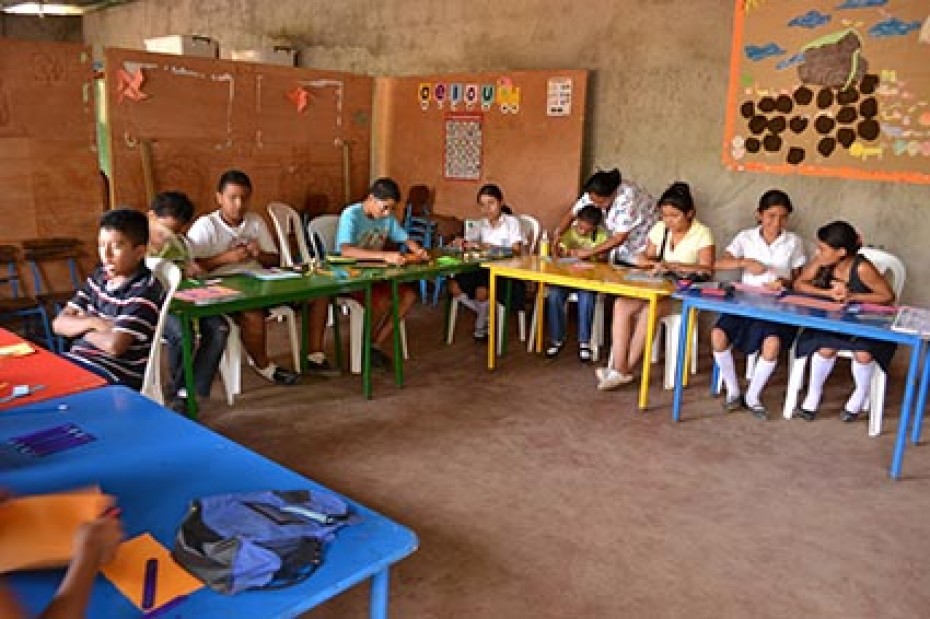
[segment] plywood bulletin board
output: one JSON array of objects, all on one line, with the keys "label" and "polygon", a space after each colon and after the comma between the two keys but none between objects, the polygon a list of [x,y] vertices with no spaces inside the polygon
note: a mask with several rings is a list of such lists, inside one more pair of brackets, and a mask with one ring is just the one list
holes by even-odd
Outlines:
[{"label": "plywood bulletin board", "polygon": [[88,267],[95,260],[97,222],[104,206],[96,152],[94,111],[91,86],[93,78],[90,51],[85,45],[0,39],[0,197],[0,242],[15,244],[24,239],[37,237],[70,236],[82,239],[86,250]]},{"label": "plywood bulletin board", "polygon": [[523,71],[378,78],[377,96],[379,123],[375,134],[379,173],[394,177],[404,189],[414,184],[426,184],[435,190],[435,212],[462,218],[477,217],[476,192],[483,183],[496,183],[502,187],[507,202],[518,212],[535,215],[548,227],[552,227],[578,195],[588,72],[583,70]]},{"label": "plywood bulletin board", "polygon": [[725,164],[733,169],[923,183],[930,183],[930,5],[924,0],[737,0],[736,4],[723,156]]},{"label": "plywood bulletin board", "polygon": [[[363,192],[370,178],[370,146],[373,79],[354,74],[191,57],[162,55],[132,50],[108,49],[106,53],[109,134],[111,139],[114,202],[142,208],[147,204],[147,182],[151,191],[180,190],[192,197],[200,213],[215,209],[214,188],[221,172],[234,167],[249,173],[254,185],[252,209],[263,214],[269,201],[284,201],[299,210],[321,195],[330,212],[338,212],[346,202],[346,191],[354,196]],[[146,180],[146,164],[150,171],[150,180]]]}]

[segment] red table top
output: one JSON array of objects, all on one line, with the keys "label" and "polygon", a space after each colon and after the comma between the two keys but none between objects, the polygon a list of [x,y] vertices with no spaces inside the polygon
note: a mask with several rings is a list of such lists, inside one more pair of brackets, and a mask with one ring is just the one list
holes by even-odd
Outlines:
[{"label": "red table top", "polygon": [[[11,393],[15,385],[45,386],[34,393],[0,404],[0,411],[76,393],[103,386],[108,383],[105,379],[82,368],[53,353],[30,342],[35,352],[21,357],[0,357],[0,399]],[[0,327],[0,346],[14,345],[25,341],[17,335]]]}]

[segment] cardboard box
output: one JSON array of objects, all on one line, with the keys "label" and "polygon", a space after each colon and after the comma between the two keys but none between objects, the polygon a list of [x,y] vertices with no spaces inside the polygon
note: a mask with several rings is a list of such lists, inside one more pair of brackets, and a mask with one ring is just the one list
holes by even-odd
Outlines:
[{"label": "cardboard box", "polygon": [[170,35],[166,36],[145,39],[145,45],[146,51],[160,53],[213,58],[217,58],[219,53],[218,42],[209,37],[197,35]]},{"label": "cardboard box", "polygon": [[297,65],[297,50],[286,46],[276,46],[272,48],[240,50],[233,50],[229,52],[230,59],[238,61],[255,62],[293,67]]}]

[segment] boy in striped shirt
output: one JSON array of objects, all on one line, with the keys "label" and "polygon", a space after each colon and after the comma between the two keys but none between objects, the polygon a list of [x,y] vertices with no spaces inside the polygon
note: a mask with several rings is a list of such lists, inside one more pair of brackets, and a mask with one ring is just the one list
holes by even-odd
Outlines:
[{"label": "boy in striped shirt", "polygon": [[65,356],[74,363],[105,378],[112,384],[122,384],[137,390],[141,389],[161,305],[164,299],[164,288],[144,263],[148,240],[148,220],[145,214],[131,209],[119,209],[106,212],[101,218],[98,239],[98,247],[101,263],[53,322],[54,333],[74,339],[71,349]]}]

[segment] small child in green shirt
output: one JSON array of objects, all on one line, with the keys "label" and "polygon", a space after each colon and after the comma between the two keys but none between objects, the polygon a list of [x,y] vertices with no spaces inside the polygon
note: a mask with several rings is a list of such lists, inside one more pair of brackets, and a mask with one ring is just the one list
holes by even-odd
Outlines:
[{"label": "small child in green shirt", "polygon": [[[591,344],[592,326],[597,292],[577,290],[552,285],[547,291],[546,302],[550,341],[545,351],[546,358],[554,358],[559,354],[565,343],[567,317],[565,307],[568,296],[573,293],[577,293],[578,305],[578,324],[579,360],[583,363],[590,363],[594,360]],[[584,206],[576,217],[573,224],[560,238],[557,247],[557,254],[562,257],[577,257],[577,250],[592,249],[608,239],[607,231],[601,226],[603,215],[602,210],[592,204]]]}]

